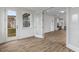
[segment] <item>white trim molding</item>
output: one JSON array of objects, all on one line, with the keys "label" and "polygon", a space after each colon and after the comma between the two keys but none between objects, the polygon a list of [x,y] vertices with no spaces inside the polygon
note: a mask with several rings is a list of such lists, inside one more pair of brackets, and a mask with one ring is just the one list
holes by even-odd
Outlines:
[{"label": "white trim molding", "polygon": [[79,48],[73,45],[69,44],[66,46],[70,49],[71,49],[76,52],[79,52]]},{"label": "white trim molding", "polygon": [[35,37],[40,38],[44,38],[44,36],[42,35],[35,35]]}]

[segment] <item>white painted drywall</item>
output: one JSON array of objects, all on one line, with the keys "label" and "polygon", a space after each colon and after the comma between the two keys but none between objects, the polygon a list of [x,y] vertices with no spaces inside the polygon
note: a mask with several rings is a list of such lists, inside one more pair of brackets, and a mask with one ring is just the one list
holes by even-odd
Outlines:
[{"label": "white painted drywall", "polygon": [[2,31],[2,18],[1,13],[2,15],[1,8],[0,10],[0,43],[3,42]]},{"label": "white painted drywall", "polygon": [[6,41],[6,34],[5,25],[6,27],[5,21],[6,21],[4,17],[5,17],[4,12],[4,8],[0,8],[0,43],[1,43]]},{"label": "white painted drywall", "polygon": [[34,16],[34,33],[35,37],[41,38],[45,37],[43,35],[43,16],[42,12],[37,12],[33,14]]},{"label": "white painted drywall", "polygon": [[[58,30],[57,25],[57,23],[61,23],[62,28],[63,30],[65,25],[66,27],[66,15],[62,15],[64,16],[54,16],[54,30]],[[59,18],[61,18],[63,19],[59,21]]]},{"label": "white painted drywall", "polygon": [[54,30],[58,30],[57,25],[57,19],[58,19],[55,15],[54,20]]},{"label": "white painted drywall", "polygon": [[[43,35],[43,21],[42,16],[43,18],[42,12],[37,11],[39,12],[34,12],[30,10],[28,10],[25,8],[1,8],[0,13],[0,29],[1,27],[0,32],[0,37],[1,35],[0,39],[0,43],[4,42],[15,39],[19,39],[28,37],[33,36],[40,38],[41,38],[45,37]],[[16,11],[16,26],[17,28],[16,31],[17,29],[16,34],[16,38],[8,38],[7,31],[7,11],[9,10]],[[23,23],[22,16],[24,13],[30,13],[31,15],[31,20],[30,18],[31,24],[31,26],[29,27],[23,28],[23,24],[21,23]]]},{"label": "white painted drywall", "polygon": [[[17,18],[16,23],[17,21],[16,26],[18,26],[17,33],[17,37],[20,38],[29,37],[34,35],[33,31],[34,33],[33,28],[33,16],[31,11],[23,10],[19,9],[21,10],[17,10]],[[31,17],[30,18],[31,23],[30,21],[30,27],[25,27],[24,29],[23,25],[23,21],[22,16],[24,13],[30,13]]]},{"label": "white painted drywall", "polygon": [[79,8],[69,8],[68,11],[68,15],[69,13],[68,18],[68,24],[67,22],[68,28],[67,27],[68,31],[67,36],[68,34],[67,43],[67,47],[68,47],[73,50],[75,51],[79,51]]},{"label": "white painted drywall", "polygon": [[[32,16],[33,16],[31,11],[28,10],[23,8],[24,9],[11,8],[0,8],[0,37],[1,35],[0,39],[0,43],[5,42],[9,40],[8,38],[7,31],[7,15],[6,17],[7,12],[6,14],[7,10],[15,10],[17,14],[16,20],[16,24],[18,27],[16,35],[17,33],[17,35],[15,39],[19,39],[28,37],[33,36],[34,36],[33,23],[34,23],[33,20]],[[31,27],[23,28],[22,24],[23,22],[22,17],[23,13],[30,13],[31,15],[31,20],[30,18],[31,23]],[[11,39],[11,38],[10,37],[10,39]]]},{"label": "white painted drywall", "polygon": [[2,18],[1,13],[1,8],[0,10],[0,43],[1,43],[3,38],[2,37],[2,23],[1,16]]},{"label": "white painted drywall", "polygon": [[55,17],[51,16],[44,14],[44,23],[43,21],[44,25],[43,23],[44,27],[44,33],[45,33],[49,32],[54,31],[54,18]]},{"label": "white painted drywall", "polygon": [[[53,31],[58,30],[57,25],[57,19],[59,19],[59,17],[55,16],[49,16],[51,15],[44,14],[44,33],[50,32]],[[62,28],[64,29],[64,27],[66,24],[66,16],[64,16],[66,15],[62,16],[63,20]]]}]

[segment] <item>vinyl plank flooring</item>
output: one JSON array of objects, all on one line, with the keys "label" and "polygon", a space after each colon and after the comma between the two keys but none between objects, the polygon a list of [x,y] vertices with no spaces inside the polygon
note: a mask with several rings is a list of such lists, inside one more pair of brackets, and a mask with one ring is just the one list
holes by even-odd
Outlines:
[{"label": "vinyl plank flooring", "polygon": [[64,30],[59,30],[61,31],[50,32],[45,34],[45,38],[43,39],[32,37],[19,40],[17,40],[11,41],[6,43],[0,44],[0,52],[73,52],[73,51],[67,48],[66,45],[66,34]]}]

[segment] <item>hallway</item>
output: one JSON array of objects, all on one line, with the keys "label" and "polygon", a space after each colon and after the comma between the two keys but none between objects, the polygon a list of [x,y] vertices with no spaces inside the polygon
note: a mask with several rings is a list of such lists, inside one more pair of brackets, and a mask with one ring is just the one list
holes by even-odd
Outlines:
[{"label": "hallway", "polygon": [[33,37],[23,39],[19,40],[12,41],[1,44],[0,45],[0,51],[3,52],[71,52],[73,51],[67,48],[66,47],[66,43],[65,45],[66,41],[66,34],[64,30],[59,30],[61,31],[50,32],[45,34],[45,38],[44,39],[40,39]]}]

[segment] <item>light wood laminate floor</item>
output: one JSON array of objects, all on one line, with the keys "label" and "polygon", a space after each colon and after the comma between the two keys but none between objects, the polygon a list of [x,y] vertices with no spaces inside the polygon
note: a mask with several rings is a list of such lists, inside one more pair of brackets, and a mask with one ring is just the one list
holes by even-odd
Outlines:
[{"label": "light wood laminate floor", "polygon": [[1,44],[0,45],[0,51],[3,52],[72,52],[72,50],[68,49],[66,46],[66,32],[62,30],[59,31],[51,32],[45,34],[45,38],[43,39],[41,39],[33,37],[23,39],[19,40],[20,39],[13,41],[8,42]]}]

